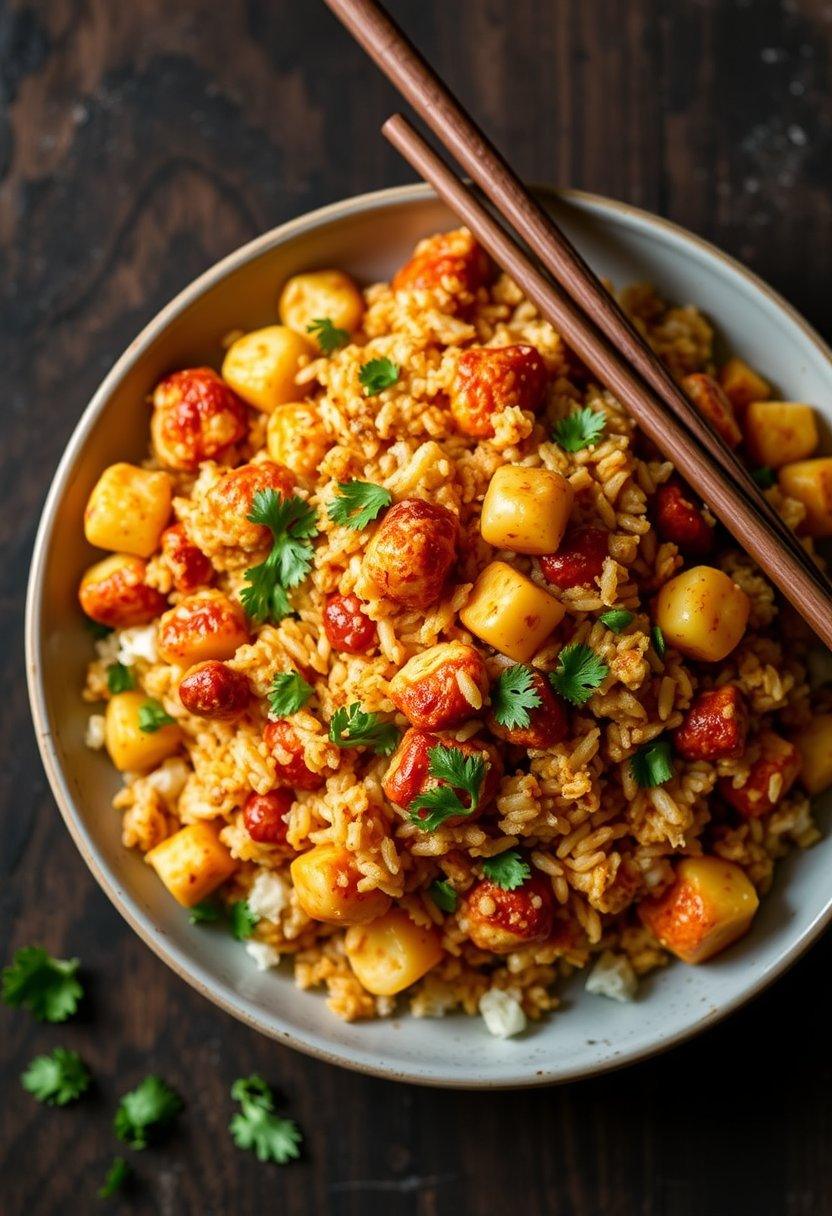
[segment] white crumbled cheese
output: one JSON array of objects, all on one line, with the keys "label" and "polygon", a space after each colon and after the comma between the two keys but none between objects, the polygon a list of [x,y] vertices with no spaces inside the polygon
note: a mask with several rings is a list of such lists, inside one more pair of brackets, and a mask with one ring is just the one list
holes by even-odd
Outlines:
[{"label": "white crumbled cheese", "polygon": [[190,771],[185,761],[180,756],[166,759],[161,766],[147,775],[146,782],[161,795],[170,808],[174,807],[186,783]]},{"label": "white crumbled cheese", "polygon": [[620,1002],[633,1001],[639,983],[634,970],[627,956],[604,950],[586,980],[586,990],[593,994],[601,995]]},{"label": "white crumbled cheese", "polygon": [[96,653],[99,659],[108,665],[116,662],[119,650],[119,637],[118,632],[114,631],[102,638],[96,641],[95,646]]},{"label": "white crumbled cheese", "polygon": [[131,666],[138,658],[150,663],[156,663],[158,659],[156,640],[156,624],[143,625],[121,630],[118,635],[119,646],[117,660],[126,666]]},{"label": "white crumbled cheese", "polygon": [[246,952],[253,958],[258,970],[265,971],[279,964],[281,957],[276,948],[269,944],[261,941],[252,940],[245,943]]},{"label": "white crumbled cheese", "polygon": [[479,1010],[490,1033],[498,1038],[507,1038],[522,1032],[526,1028],[527,1020],[520,1002],[508,992],[494,988],[484,993],[479,1002]]},{"label": "white crumbled cheese", "polygon": [[98,714],[91,714],[88,720],[85,735],[85,743],[88,748],[95,750],[99,750],[104,746],[105,736],[105,720],[104,715]]},{"label": "white crumbled cheese", "polygon": [[252,913],[258,918],[277,923],[281,912],[286,908],[289,902],[289,888],[282,878],[266,870],[260,870],[247,894],[247,903]]}]

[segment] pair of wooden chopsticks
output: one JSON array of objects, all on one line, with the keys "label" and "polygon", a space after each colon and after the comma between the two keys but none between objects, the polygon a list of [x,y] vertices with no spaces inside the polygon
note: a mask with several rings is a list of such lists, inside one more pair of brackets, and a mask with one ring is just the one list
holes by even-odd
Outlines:
[{"label": "pair of wooden chopsticks", "polygon": [[[629,409],[641,428],[676,467],[827,645],[832,647],[832,586],[762,493],[741,461],[709,426],[555,222],[532,197],[502,157],[394,23],[373,0],[325,0],[329,6],[493,204],[503,223],[499,223],[400,114],[384,123],[384,135],[469,228],[492,257],[509,274],[605,386]],[[506,230],[515,229],[548,274],[544,274]]]}]

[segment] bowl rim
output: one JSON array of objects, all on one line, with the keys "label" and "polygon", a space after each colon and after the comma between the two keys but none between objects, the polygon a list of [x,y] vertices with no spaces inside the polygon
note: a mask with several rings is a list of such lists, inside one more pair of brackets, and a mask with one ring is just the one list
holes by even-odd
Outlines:
[{"label": "bowl rim", "polygon": [[[42,625],[42,584],[57,511],[78,454],[104,411],[114,387],[161,332],[205,291],[268,249],[326,224],[363,211],[436,199],[435,191],[423,183],[379,189],[333,202],[278,225],[234,250],[197,276],[147,322],[105,375],[76,424],[54,474],[41,513],[32,553],[25,609],[25,653],[28,696],[40,756],[61,816],[88,869],[117,911],[149,948],[184,981],[223,1011],[258,1032],[307,1055],[365,1075],[440,1088],[467,1089],[516,1089],[563,1083],[600,1075],[658,1055],[704,1032],[759,995],[798,960],[832,920],[832,894],[804,930],[764,974],[753,978],[734,996],[708,1011],[702,1018],[649,1044],[634,1047],[594,1065],[560,1068],[555,1076],[545,1069],[494,1079],[428,1075],[349,1056],[298,1035],[274,1012],[270,1026],[238,995],[221,989],[202,966],[166,937],[139,906],[136,898],[99,857],[98,850],[79,813],[51,731],[43,676]],[[632,220],[641,230],[658,229],[678,248],[691,246],[726,266],[788,317],[828,364],[832,379],[832,349],[798,311],[754,272],[710,242],[678,224],[634,205],[591,192],[534,185],[535,193],[578,205],[594,213]]]}]

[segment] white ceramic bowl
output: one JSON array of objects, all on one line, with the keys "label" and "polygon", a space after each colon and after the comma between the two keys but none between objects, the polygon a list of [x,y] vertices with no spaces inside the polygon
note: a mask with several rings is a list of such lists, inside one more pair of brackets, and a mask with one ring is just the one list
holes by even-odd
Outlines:
[{"label": "white ceramic bowl", "polygon": [[[303,993],[294,987],[289,968],[260,974],[239,944],[221,932],[192,926],[149,868],[120,845],[120,818],[109,805],[120,781],[104,753],[89,752],[82,741],[89,711],[78,695],[92,646],[75,601],[79,575],[95,556],[82,537],[82,511],[89,491],[102,468],[118,459],[140,459],[148,442],[146,394],[161,374],[178,367],[219,362],[222,334],[274,321],[277,290],[286,276],[307,267],[341,266],[365,283],[387,277],[422,235],[454,226],[454,219],[425,186],[382,191],[334,204],[273,230],[224,259],[188,287],[151,322],[117,362],[86,409],[61,461],[45,506],[33,557],[27,612],[27,664],[31,702],[43,761],[66,824],[95,877],[132,927],[179,975],[228,1012],[271,1037],[321,1058],[370,1073],[442,1086],[479,1087],[541,1084],[586,1076],[647,1056],[710,1026],[786,969],[819,933],[832,915],[832,838],[784,862],[747,938],[714,962],[698,968],[672,965],[641,984],[638,1000],[625,1006],[584,992],[580,977],[565,989],[563,1009],[519,1038],[503,1041],[491,1038],[480,1018],[396,1019],[347,1025],[332,1016],[319,993]],[[597,271],[619,284],[648,279],[675,302],[695,302],[714,320],[726,347],[741,353],[790,397],[832,412],[832,352],[783,300],[731,259],[679,228],[639,210],[585,194],[565,193],[547,197],[558,219]]]}]

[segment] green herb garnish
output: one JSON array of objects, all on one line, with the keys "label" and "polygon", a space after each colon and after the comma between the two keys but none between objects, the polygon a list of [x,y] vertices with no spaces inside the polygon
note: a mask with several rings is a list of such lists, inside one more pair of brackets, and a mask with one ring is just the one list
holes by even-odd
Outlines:
[{"label": "green herb garnish", "polygon": [[519,664],[507,668],[501,673],[491,691],[491,703],[494,716],[499,724],[509,730],[529,728],[531,719],[529,710],[540,707],[542,700],[534,685],[534,673],[531,668]]},{"label": "green herb garnish", "polygon": [[41,947],[23,947],[16,951],[11,965],[2,971],[2,1001],[11,1007],[26,1007],[38,1020],[50,1022],[62,1022],[75,1013],[84,990],[76,977],[79,959],[62,960],[52,957]]},{"label": "green herb garnish", "polygon": [[170,1123],[183,1107],[183,1100],[158,1075],[148,1075],[136,1088],[122,1096],[114,1120],[114,1129],[117,1137],[134,1149],[143,1150]]},{"label": "green herb garnish", "polygon": [[63,1106],[79,1098],[88,1088],[91,1082],[90,1073],[77,1053],[57,1046],[49,1055],[42,1055],[33,1059],[21,1077],[21,1083],[24,1089],[35,1097],[37,1101],[56,1106]]},{"label": "green herb garnish", "polygon": [[654,625],[651,629],[651,642],[658,657],[662,660],[665,656],[667,651],[667,647],[663,632],[658,625]]},{"label": "green herb garnish", "polygon": [[222,909],[218,904],[207,901],[202,901],[190,908],[188,919],[190,924],[195,925],[217,923],[222,917]]},{"label": "green herb garnish", "polygon": [[315,553],[309,539],[317,534],[315,510],[297,496],[285,498],[273,489],[259,491],[254,495],[252,509],[247,518],[250,522],[267,526],[274,536],[272,548],[266,561],[245,571],[246,585],[239,596],[249,617],[258,622],[279,621],[291,612],[287,591],[301,583],[309,571]]},{"label": "green herb garnish", "polygon": [[175,719],[167,713],[161,703],[154,699],[148,699],[139,707],[138,716],[139,729],[146,733],[154,733],[164,726],[175,724]]},{"label": "green herb garnish", "polygon": [[517,850],[508,850],[482,861],[483,874],[492,882],[503,889],[511,891],[523,885],[530,876],[531,872],[529,864],[523,860]]},{"label": "green herb garnish", "polygon": [[120,662],[115,662],[107,666],[107,681],[109,693],[116,694],[135,689],[135,678],[131,667],[125,665]]},{"label": "green herb garnish", "polygon": [[251,938],[260,919],[252,911],[246,899],[232,903],[230,909],[231,931],[236,939],[242,941]]},{"label": "green herb garnish", "polygon": [[630,625],[634,618],[634,614],[628,610],[622,609],[615,609],[606,612],[600,615],[599,620],[603,624],[615,634],[619,634]]},{"label": "green herb garnish", "polygon": [[388,357],[381,357],[370,361],[362,366],[359,373],[359,379],[366,396],[374,396],[397,382],[400,374],[400,367]]},{"label": "green herb garnish", "polygon": [[330,722],[329,740],[341,748],[366,747],[381,755],[390,755],[395,748],[401,735],[398,729],[393,723],[383,721],[377,713],[363,711],[359,702],[355,702],[346,707],[342,707],[335,711]]},{"label": "green herb garnish", "polygon": [[329,355],[346,345],[350,340],[349,332],[334,325],[330,317],[315,318],[306,328],[306,332],[312,334],[324,354]]},{"label": "green herb garnish", "polygon": [[753,479],[761,489],[767,489],[773,486],[776,481],[776,476],[773,470],[767,466],[761,466],[752,471],[751,475]]},{"label": "green herb garnish", "polygon": [[458,897],[457,893],[448,880],[436,879],[428,889],[428,893],[438,908],[447,913],[455,912],[458,902]]},{"label": "green herb garnish", "polygon": [[108,1170],[103,1183],[98,1192],[99,1197],[103,1199],[112,1198],[123,1189],[133,1172],[132,1168],[122,1156],[115,1157]]},{"label": "green herb garnish", "polygon": [[584,407],[562,419],[555,426],[552,433],[552,439],[568,452],[575,452],[597,444],[603,433],[606,423],[606,416],[601,412],[597,412],[588,407]]},{"label": "green herb garnish", "polygon": [[[433,831],[448,819],[455,816],[468,816],[477,808],[486,772],[486,764],[482,755],[467,755],[457,748],[443,745],[438,745],[429,749],[428,775],[441,783],[419,795],[408,805],[409,820],[424,831]],[[468,795],[469,801],[467,805],[462,802],[458,790]]]},{"label": "green herb garnish", "polygon": [[360,530],[376,519],[380,512],[388,507],[392,501],[392,495],[387,489],[374,483],[357,480],[338,484],[338,495],[327,507],[327,513],[332,522],[345,526],[352,530]]},{"label": "green herb garnish", "polygon": [[229,1128],[234,1144],[239,1148],[253,1152],[261,1162],[272,1161],[282,1165],[299,1157],[302,1134],[294,1121],[277,1115],[274,1110],[274,1097],[271,1089],[260,1076],[253,1074],[249,1077],[236,1080],[231,1089],[231,1097],[240,1104],[241,1110],[232,1117]]},{"label": "green herb garnish", "polygon": [[314,691],[312,687],[296,672],[284,672],[275,676],[267,693],[271,714],[277,718],[288,716],[298,712],[306,703]]},{"label": "green herb garnish", "polygon": [[95,620],[85,615],[84,620],[85,627],[94,640],[101,640],[114,632],[113,628]]},{"label": "green herb garnish", "polygon": [[672,777],[674,772],[671,757],[670,743],[658,740],[641,747],[630,759],[631,772],[640,788],[652,788],[662,785]]},{"label": "green herb garnish", "polygon": [[566,647],[560,652],[557,669],[548,676],[554,690],[572,704],[576,706],[582,706],[590,699],[594,691],[603,681],[609,672],[609,668],[591,648],[579,642]]}]

